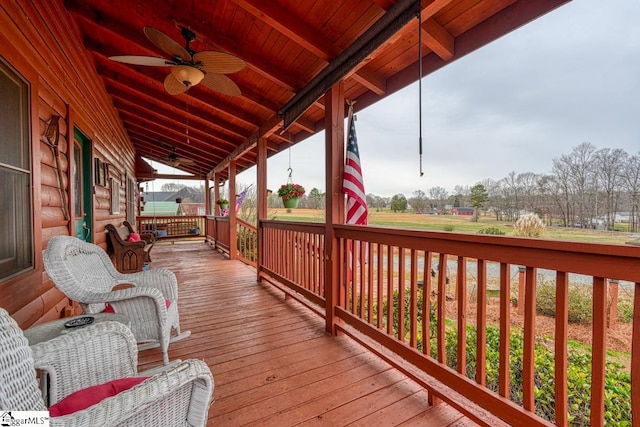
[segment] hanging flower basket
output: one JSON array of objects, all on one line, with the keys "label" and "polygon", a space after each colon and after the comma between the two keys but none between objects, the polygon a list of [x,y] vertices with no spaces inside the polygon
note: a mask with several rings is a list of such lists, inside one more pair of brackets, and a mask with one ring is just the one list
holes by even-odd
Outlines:
[{"label": "hanging flower basket", "polygon": [[304,187],[298,184],[288,183],[281,186],[278,191],[278,196],[282,197],[283,203],[285,208],[296,208],[298,204],[299,200],[305,193]]},{"label": "hanging flower basket", "polygon": [[221,210],[228,209],[229,205],[229,201],[227,199],[221,198],[216,201],[216,202],[220,207]]}]

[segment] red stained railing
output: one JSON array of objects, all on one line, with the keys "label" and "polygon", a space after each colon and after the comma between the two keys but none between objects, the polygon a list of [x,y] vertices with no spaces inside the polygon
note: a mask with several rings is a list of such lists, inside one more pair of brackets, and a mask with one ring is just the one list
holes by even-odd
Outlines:
[{"label": "red stained railing", "polygon": [[205,216],[184,216],[167,216],[149,217],[139,216],[136,220],[138,230],[143,233],[153,233],[159,239],[171,239],[189,237],[204,237]]},{"label": "red stained railing", "polygon": [[[555,335],[548,347],[554,350],[555,425],[568,425],[568,330],[569,282],[574,273],[580,274],[592,295],[590,396],[585,396],[591,425],[604,425],[606,346],[608,301],[607,290],[608,278],[627,282],[635,305],[631,359],[632,409],[635,425],[640,421],[639,367],[640,363],[640,295],[636,291],[640,286],[640,248],[630,246],[606,245],[480,235],[470,235],[338,225],[335,230],[339,245],[339,279],[330,281],[337,283],[340,306],[330,308],[345,322],[454,390],[512,425],[552,425],[549,421],[535,415],[536,393],[536,295],[539,279],[555,287]],[[301,294],[313,303],[323,306],[326,302],[323,273],[325,225],[263,221],[263,273]],[[498,366],[488,366],[487,326],[499,327]],[[523,357],[516,367],[510,359],[512,331],[520,329]],[[522,394],[513,396],[511,383],[514,375],[522,377]],[[513,326],[512,319],[519,312],[511,306],[515,294],[521,315],[521,325]],[[497,370],[497,383],[487,385],[488,369]],[[456,346],[447,346],[447,333],[456,333]],[[475,339],[467,340],[467,326],[476,327]],[[511,286],[516,277],[525,278],[519,286]],[[466,355],[470,348],[476,360],[468,361]],[[498,318],[488,316],[492,306]],[[475,313],[471,313],[469,305],[475,305]],[[468,372],[468,366],[474,366],[473,374]]]},{"label": "red stained railing", "polygon": [[217,249],[228,254],[230,245],[230,226],[228,217],[212,216],[207,216],[205,219],[205,239]]},{"label": "red stained railing", "polygon": [[320,306],[324,306],[325,297],[324,262],[324,234],[325,228],[323,224],[284,223],[279,221],[262,221],[263,233],[264,238],[262,271]]}]

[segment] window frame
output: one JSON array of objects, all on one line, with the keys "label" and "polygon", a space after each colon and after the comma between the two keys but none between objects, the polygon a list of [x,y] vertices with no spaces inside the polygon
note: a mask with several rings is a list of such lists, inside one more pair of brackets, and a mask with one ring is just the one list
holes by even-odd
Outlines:
[{"label": "window frame", "polygon": [[[35,256],[37,249],[35,244],[36,240],[36,229],[34,221],[34,177],[36,173],[33,140],[34,130],[34,89],[30,81],[23,74],[0,56],[0,72],[9,79],[15,81],[20,93],[20,107],[22,111],[18,114],[22,122],[20,126],[21,141],[20,145],[21,155],[21,165],[13,165],[9,163],[0,163],[0,170],[21,174],[24,179],[26,187],[22,196],[29,209],[21,208],[15,210],[21,212],[22,216],[16,216],[17,221],[21,223],[23,228],[15,233],[23,240],[20,248],[16,250],[17,258],[22,258],[22,266],[19,265],[7,272],[0,271],[0,283],[10,282],[15,278],[37,270],[39,266]],[[17,196],[21,191],[11,193]],[[20,241],[16,236],[16,242]]]}]

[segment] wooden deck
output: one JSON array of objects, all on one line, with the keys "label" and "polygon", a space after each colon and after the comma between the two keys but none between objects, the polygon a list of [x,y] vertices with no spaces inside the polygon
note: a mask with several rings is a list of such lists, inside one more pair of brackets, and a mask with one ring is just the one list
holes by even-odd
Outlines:
[{"label": "wooden deck", "polygon": [[[292,299],[285,301],[283,293],[269,284],[257,284],[255,270],[238,261],[229,261],[205,243],[155,245],[152,254],[152,268],[168,267],[176,273],[180,286],[179,308],[183,330],[191,330],[193,336],[169,346],[170,359],[196,358],[206,360],[215,378],[214,402],[209,413],[209,425],[224,426],[256,425],[267,426],[319,425],[342,426],[346,425],[469,426],[477,425],[446,404],[430,407],[427,402],[427,391],[347,337],[331,337],[325,333],[323,319]],[[161,364],[161,353],[156,349],[140,352],[140,370]]]}]

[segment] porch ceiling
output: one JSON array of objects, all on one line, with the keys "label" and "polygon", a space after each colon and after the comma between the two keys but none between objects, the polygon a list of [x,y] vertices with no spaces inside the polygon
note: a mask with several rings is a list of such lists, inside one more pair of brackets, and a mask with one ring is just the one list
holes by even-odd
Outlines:
[{"label": "porch ceiling", "polygon": [[[241,146],[246,147],[260,135],[268,139],[269,156],[323,129],[324,111],[322,97],[310,106],[285,133],[278,112],[317,75],[380,19],[398,1],[394,0],[317,0],[297,1],[275,0],[162,1],[152,0],[66,0],[65,5],[76,23],[85,46],[89,51],[138,154],[162,162],[174,147],[177,156],[193,160],[193,164],[180,164],[178,168],[197,175],[208,173]],[[425,75],[480,47],[568,1],[564,0],[422,0],[423,71]],[[189,27],[198,39],[190,45],[195,51],[212,50],[228,52],[245,60],[249,66],[229,77],[240,87],[242,95],[234,97],[220,94],[199,85],[178,96],[168,95],[162,85],[169,68],[124,65],[107,59],[113,55],[137,55],[166,56],[148,41],[141,30],[150,25],[182,44],[181,27]],[[345,97],[358,101],[358,108],[362,109],[417,80],[418,39],[417,20],[413,19],[345,76]],[[256,159],[255,149],[250,149],[238,160],[237,167],[240,172],[253,165]]]}]

